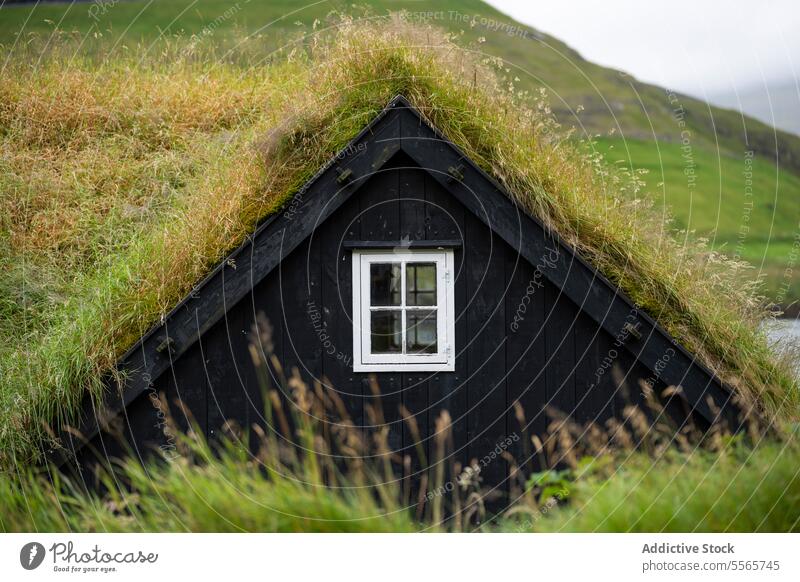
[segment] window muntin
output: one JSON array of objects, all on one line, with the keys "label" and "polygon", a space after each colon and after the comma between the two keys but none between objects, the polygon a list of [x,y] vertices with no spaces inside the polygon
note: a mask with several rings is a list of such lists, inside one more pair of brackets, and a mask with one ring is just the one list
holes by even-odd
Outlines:
[{"label": "window muntin", "polygon": [[353,251],[354,327],[354,371],[441,371],[454,369],[454,352],[451,343],[454,336],[454,306],[451,276],[453,265],[453,250],[419,250],[408,249],[401,251]]}]

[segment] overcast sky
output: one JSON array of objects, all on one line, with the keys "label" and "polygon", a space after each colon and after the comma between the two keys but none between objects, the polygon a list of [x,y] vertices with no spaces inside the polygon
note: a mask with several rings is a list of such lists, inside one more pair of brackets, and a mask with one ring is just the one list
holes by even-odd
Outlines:
[{"label": "overcast sky", "polygon": [[736,0],[674,0],[658,2],[639,0],[487,0],[492,5],[522,22],[565,41],[589,60],[630,73],[642,80],[699,96],[743,90],[755,85],[795,79],[800,72],[800,2],[796,0],[764,0],[760,2]]}]

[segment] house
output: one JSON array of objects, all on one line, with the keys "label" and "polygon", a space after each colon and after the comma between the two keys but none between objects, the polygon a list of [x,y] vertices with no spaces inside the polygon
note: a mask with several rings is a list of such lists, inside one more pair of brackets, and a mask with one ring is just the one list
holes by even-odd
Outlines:
[{"label": "house", "polygon": [[[120,379],[113,381],[102,411],[87,405],[80,430],[91,446],[68,436],[68,448],[80,464],[88,463],[90,449],[109,454],[117,451],[107,429],[115,418],[137,455],[164,445],[167,439],[161,393],[171,405],[178,402],[210,439],[230,420],[244,427],[264,422],[262,394],[249,352],[255,322],[263,316],[272,326],[269,349],[287,369],[335,388],[356,424],[367,424],[366,406],[373,400],[369,379],[376,378],[393,450],[409,452],[418,444],[401,418],[400,404],[416,417],[424,447],[429,449],[434,420],[441,410],[448,410],[453,420],[454,454],[463,462],[482,457],[513,435],[544,433],[555,410],[581,422],[602,422],[622,415],[625,405],[642,402],[644,388],[659,394],[669,386],[680,386],[681,398],[670,400],[667,411],[682,422],[688,419],[706,427],[719,420],[735,421],[737,414],[729,388],[621,291],[556,235],[516,204],[514,198],[425,120],[404,97],[398,96],[348,145],[299,190],[281,212],[267,219],[168,315],[119,360]],[[504,459],[487,466],[484,480],[501,484],[507,472]],[[515,402],[525,411],[525,426],[520,428]],[[186,427],[189,415],[175,415]]]}]

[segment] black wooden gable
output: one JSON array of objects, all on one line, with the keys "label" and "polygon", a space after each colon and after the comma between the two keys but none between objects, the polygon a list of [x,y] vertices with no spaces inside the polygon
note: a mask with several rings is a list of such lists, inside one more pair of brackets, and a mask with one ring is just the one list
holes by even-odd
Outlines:
[{"label": "black wooden gable", "polygon": [[[462,151],[428,124],[406,99],[399,95],[338,155],[323,168],[288,202],[284,210],[265,221],[158,324],[139,340],[117,363],[125,378],[110,389],[102,411],[95,411],[88,399],[79,431],[89,440],[101,430],[103,420],[116,416],[148,389],[203,337],[234,306],[341,207],[374,175],[400,153],[412,161],[540,273],[612,338],[623,338],[621,348],[667,385],[681,386],[689,407],[711,423],[721,414],[732,422],[731,391],[711,372],[678,343],[646,313],[641,312],[623,292],[577,254],[571,247],[520,207],[504,188],[468,159]],[[74,451],[82,445],[65,434]],[[358,247],[360,241],[348,241],[349,247]]]}]

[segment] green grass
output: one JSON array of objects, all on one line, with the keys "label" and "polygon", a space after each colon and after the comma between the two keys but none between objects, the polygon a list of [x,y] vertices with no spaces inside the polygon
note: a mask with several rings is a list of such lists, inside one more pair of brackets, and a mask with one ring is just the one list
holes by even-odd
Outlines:
[{"label": "green grass", "polygon": [[[611,476],[589,477],[572,485],[567,503],[530,505],[524,498],[508,508],[510,515],[482,525],[448,523],[415,520],[412,509],[402,504],[398,488],[379,482],[352,488],[329,489],[294,474],[268,475],[261,464],[232,449],[199,465],[180,460],[143,467],[130,462],[116,473],[132,488],[127,492],[115,488],[103,496],[85,493],[77,483],[59,478],[54,486],[47,476],[29,471],[21,475],[0,477],[0,530],[7,532],[37,531],[120,532],[380,532],[431,531],[576,532],[799,532],[800,528],[800,456],[796,443],[769,442],[752,449],[738,445],[720,453],[668,454],[656,461],[640,453],[631,457]],[[384,487],[382,496],[375,493],[378,487]]]},{"label": "green grass", "polygon": [[318,484],[307,484],[291,476],[268,478],[258,464],[238,455],[219,458],[201,466],[180,461],[143,468],[132,464],[119,471],[117,478],[123,478],[134,490],[128,492],[117,490],[104,497],[86,493],[78,482],[60,478],[54,487],[47,476],[31,472],[16,477],[0,476],[0,501],[4,510],[0,518],[0,530],[7,532],[37,531],[116,532],[395,532],[412,531],[414,526],[410,513],[393,506],[383,506],[364,489],[351,492],[333,492]]},{"label": "green grass", "polygon": [[670,451],[656,460],[644,454],[633,454],[614,467],[612,474],[604,471],[577,481],[570,487],[569,502],[558,507],[549,505],[533,506],[527,511],[519,511],[516,519],[506,521],[500,526],[504,531],[587,532],[800,532],[800,453],[795,439],[788,442],[765,441],[755,448],[734,444],[717,453],[699,450],[686,454]]},{"label": "green grass", "polygon": [[150,2],[146,0],[117,2],[106,9],[92,9],[93,3],[74,3],[70,5],[47,4],[15,6],[7,5],[2,9],[3,17],[0,21],[0,41],[7,46],[52,33],[56,29],[69,34],[97,36],[113,43],[134,44],[140,41],[151,42],[162,36],[182,35],[189,36],[193,34],[214,37],[215,43],[238,42],[246,35],[260,36],[262,42],[274,45],[288,33],[300,32],[305,33],[315,20],[324,21],[331,13],[351,10],[363,15],[368,8],[372,16],[385,15],[390,11],[408,10],[412,12],[433,10],[443,12],[434,19],[446,27],[456,27],[460,21],[451,18],[449,13],[490,15],[505,21],[511,20],[479,0],[446,0],[437,4],[435,8],[410,0],[374,0],[355,4],[339,0],[298,5],[290,0],[229,2],[224,0],[175,0],[171,2]]}]

